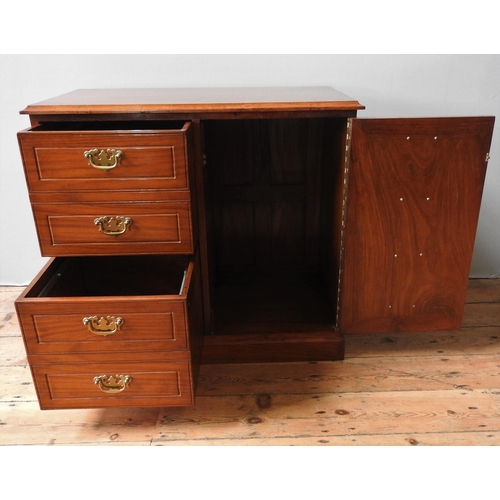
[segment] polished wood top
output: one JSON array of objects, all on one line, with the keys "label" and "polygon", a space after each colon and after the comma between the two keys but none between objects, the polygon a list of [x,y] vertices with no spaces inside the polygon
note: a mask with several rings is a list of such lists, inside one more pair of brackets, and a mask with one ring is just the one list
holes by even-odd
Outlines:
[{"label": "polished wood top", "polygon": [[355,111],[365,108],[360,103],[330,87],[286,87],[260,88],[178,88],[148,89],[81,89],[50,99],[33,104],[22,110],[21,114],[37,115],[84,114],[162,113],[201,113],[205,114],[312,111]]}]

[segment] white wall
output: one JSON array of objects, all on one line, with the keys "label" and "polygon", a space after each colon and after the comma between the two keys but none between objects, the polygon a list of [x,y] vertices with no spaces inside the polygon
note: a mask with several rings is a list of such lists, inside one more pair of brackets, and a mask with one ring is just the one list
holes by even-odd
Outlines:
[{"label": "white wall", "polygon": [[[29,126],[28,118],[17,113],[28,105],[79,88],[148,87],[274,86],[329,85],[366,105],[366,110],[359,113],[359,117],[398,117],[421,116],[500,115],[500,56],[495,55],[0,55],[0,284],[25,284],[33,278],[46,260],[40,257],[16,137],[16,132]],[[471,274],[475,276],[500,276],[500,122],[498,122],[493,141]]]}]

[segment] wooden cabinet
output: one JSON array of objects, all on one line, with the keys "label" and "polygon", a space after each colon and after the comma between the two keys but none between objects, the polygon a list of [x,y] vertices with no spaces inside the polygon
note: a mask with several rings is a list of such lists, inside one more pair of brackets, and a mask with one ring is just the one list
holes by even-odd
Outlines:
[{"label": "wooden cabinet", "polygon": [[42,255],[54,257],[16,303],[41,408],[193,405],[199,364],[208,363],[344,359],[344,334],[451,329],[460,325],[494,118],[490,117],[367,120],[355,118],[362,105],[332,89],[321,88],[237,89],[170,89],[78,91],[33,105],[22,111],[30,116],[31,128],[18,135]]}]

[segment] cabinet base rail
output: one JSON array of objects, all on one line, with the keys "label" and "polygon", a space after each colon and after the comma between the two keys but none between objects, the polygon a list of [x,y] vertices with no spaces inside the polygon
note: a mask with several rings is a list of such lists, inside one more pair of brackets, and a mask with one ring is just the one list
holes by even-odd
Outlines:
[{"label": "cabinet base rail", "polygon": [[205,337],[202,354],[202,364],[256,363],[263,362],[323,361],[329,361],[344,360],[345,338],[337,332],[327,331],[329,332],[278,334],[233,335],[217,335]]}]

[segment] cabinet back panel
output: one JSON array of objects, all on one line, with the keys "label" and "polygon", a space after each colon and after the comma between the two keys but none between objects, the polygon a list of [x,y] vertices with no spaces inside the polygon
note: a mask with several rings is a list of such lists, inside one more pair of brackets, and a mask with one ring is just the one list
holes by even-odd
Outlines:
[{"label": "cabinet back panel", "polygon": [[318,265],[319,218],[321,201],[320,195],[322,122],[317,120],[284,119],[280,120],[245,120],[209,122],[205,124],[205,142],[213,203],[214,231],[214,245],[216,249],[216,267],[237,266],[253,266],[257,271],[292,265]]}]

